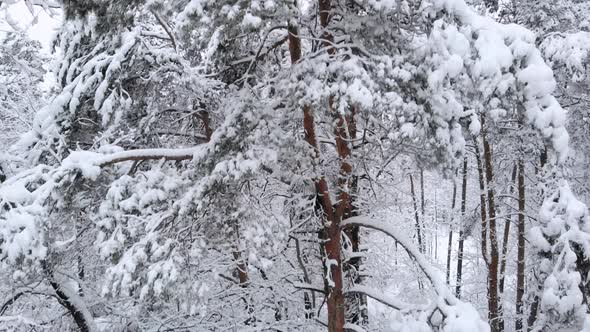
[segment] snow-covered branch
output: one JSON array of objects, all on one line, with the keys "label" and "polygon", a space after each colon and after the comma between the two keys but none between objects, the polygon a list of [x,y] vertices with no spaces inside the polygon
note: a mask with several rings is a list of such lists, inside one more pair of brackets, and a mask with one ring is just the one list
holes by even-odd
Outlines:
[{"label": "snow-covered branch", "polygon": [[409,304],[405,303],[385,294],[381,291],[362,285],[355,285],[348,289],[346,293],[357,293],[366,295],[381,303],[394,309],[399,310],[415,309]]},{"label": "snow-covered branch", "polygon": [[117,163],[128,161],[156,160],[179,161],[192,159],[196,151],[203,147],[197,145],[196,147],[176,149],[142,149],[123,151],[111,154],[99,155],[94,164],[102,167]]},{"label": "snow-covered branch", "polygon": [[411,242],[406,236],[397,232],[391,225],[371,220],[369,217],[363,216],[357,216],[346,219],[343,223],[343,227],[351,225],[356,225],[381,231],[393,238],[400,244],[415,261],[430,281],[436,293],[450,303],[447,304],[454,304],[457,300],[448,289],[439,271],[435,270],[427,260]]}]

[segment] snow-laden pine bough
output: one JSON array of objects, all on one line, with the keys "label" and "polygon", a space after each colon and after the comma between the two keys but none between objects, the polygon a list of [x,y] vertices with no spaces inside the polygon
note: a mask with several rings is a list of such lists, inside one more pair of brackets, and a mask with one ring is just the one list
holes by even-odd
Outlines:
[{"label": "snow-laden pine bough", "polygon": [[391,225],[378,221],[373,220],[367,216],[354,216],[343,221],[342,228],[353,225],[381,231],[392,238],[405,249],[408,254],[419,267],[430,282],[437,297],[430,304],[423,306],[415,306],[390,297],[382,292],[363,285],[354,285],[347,291],[353,293],[362,293],[385,305],[402,312],[407,318],[408,327],[401,330],[408,331],[417,329],[453,332],[470,331],[481,332],[490,331],[489,325],[481,319],[476,309],[471,304],[458,300],[446,284],[440,271],[435,269],[407,237],[400,233]]},{"label": "snow-laden pine bough", "polygon": [[537,254],[537,260],[533,275],[533,299],[529,320],[529,325],[534,331],[557,330],[570,329],[580,331],[588,331],[590,327],[589,299],[590,293],[590,214],[586,205],[576,198],[566,181],[558,179],[557,183],[550,184],[551,191],[541,207],[540,216],[540,224],[532,228],[528,237]]}]

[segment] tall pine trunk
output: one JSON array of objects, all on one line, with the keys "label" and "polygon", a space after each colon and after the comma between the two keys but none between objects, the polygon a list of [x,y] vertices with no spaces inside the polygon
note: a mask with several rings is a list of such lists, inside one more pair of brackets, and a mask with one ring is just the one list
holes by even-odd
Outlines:
[{"label": "tall pine trunk", "polygon": [[482,116],[482,136],[484,155],[486,184],[487,186],[489,238],[490,244],[490,258],[488,270],[488,307],[489,311],[488,315],[492,332],[502,332],[504,327],[503,320],[500,314],[498,290],[498,274],[499,260],[498,243],[496,223],[495,189],[493,167],[493,153],[492,148],[487,136],[487,129],[485,123],[485,117]]},{"label": "tall pine trunk", "polygon": [[[505,222],[504,226],[502,247],[500,267],[500,273],[499,288],[500,294],[504,293],[505,278],[505,274],[507,258],[508,245],[509,241],[509,237],[511,226],[512,218],[509,216],[505,218]],[[513,168],[511,179],[510,193],[511,195],[514,193],[514,189],[516,182],[517,164],[515,164]]]},{"label": "tall pine trunk", "polygon": [[487,236],[488,231],[487,218],[486,199],[485,184],[483,168],[478,140],[474,139],[475,154],[478,173],[478,179],[480,191],[480,205],[481,227],[481,250],[482,256],[487,267],[489,264],[489,259],[487,253]]},{"label": "tall pine trunk", "polygon": [[522,317],[524,312],[524,305],[523,301],[525,282],[525,204],[525,190],[524,163],[522,159],[518,159],[518,207],[519,211],[518,218],[518,229],[517,276],[516,305],[516,318],[515,327],[516,331],[522,331],[523,327]]},{"label": "tall pine trunk", "polygon": [[467,158],[464,158],[463,167],[462,189],[461,210],[461,229],[459,234],[459,238],[457,258],[457,266],[456,285],[456,289],[455,293],[457,298],[461,297],[462,271],[463,263],[464,241],[464,233],[463,229],[465,222],[466,202],[467,180]]},{"label": "tall pine trunk", "polygon": [[[345,212],[350,210],[349,206],[350,198],[347,191],[348,179],[352,171],[352,167],[345,159],[351,154],[348,145],[349,140],[343,115],[337,118],[337,125],[335,130],[337,150],[340,160],[340,172],[338,182],[339,191],[338,198],[339,203],[335,208],[332,204],[328,184],[323,175],[313,180],[317,198],[323,211],[324,227],[323,231],[325,238],[323,242],[323,248],[325,255],[324,263],[328,318],[328,332],[340,332],[344,330],[345,318],[345,299],[343,291],[343,275],[341,251],[341,234],[340,225]],[[306,142],[313,148],[315,161],[319,160],[320,152],[317,142],[313,112],[309,105],[303,105],[303,124]],[[292,65],[296,64],[301,58],[301,42],[298,28],[295,18],[288,21],[288,30],[289,48]],[[334,49],[329,46],[331,38],[326,29],[330,16],[331,4],[329,0],[319,0],[320,22],[324,31],[322,37],[329,53],[333,55]],[[332,114],[332,98],[330,98],[328,107]]]}]

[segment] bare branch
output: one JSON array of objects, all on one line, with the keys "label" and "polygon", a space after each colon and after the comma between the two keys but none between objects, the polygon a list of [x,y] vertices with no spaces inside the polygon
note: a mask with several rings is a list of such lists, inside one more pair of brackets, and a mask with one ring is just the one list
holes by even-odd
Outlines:
[{"label": "bare branch", "polygon": [[151,12],[155,17],[158,22],[163,28],[170,38],[170,40],[172,44],[174,49],[177,50],[177,43],[175,38],[171,30],[169,25],[165,22],[161,15],[156,12],[152,10]]},{"label": "bare branch", "polygon": [[381,291],[373,289],[369,287],[361,285],[354,285],[345,293],[352,293],[363,294],[370,297],[379,302],[394,309],[398,310],[415,309],[410,305],[405,303],[388,296]]}]

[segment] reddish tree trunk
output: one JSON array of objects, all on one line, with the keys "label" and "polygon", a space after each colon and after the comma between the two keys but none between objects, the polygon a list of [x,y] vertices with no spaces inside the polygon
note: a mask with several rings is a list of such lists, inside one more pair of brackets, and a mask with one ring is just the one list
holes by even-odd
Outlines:
[{"label": "reddish tree trunk", "polygon": [[503,331],[503,321],[499,311],[498,284],[498,275],[499,259],[496,223],[495,188],[494,184],[493,165],[493,154],[492,149],[487,137],[487,129],[485,126],[485,117],[482,116],[482,137],[484,152],[485,170],[487,190],[489,223],[490,257],[488,272],[488,299],[489,319],[492,332],[499,332]]},{"label": "reddish tree trunk", "polygon": [[[328,327],[328,332],[340,332],[344,330],[345,318],[345,311],[342,274],[341,243],[340,223],[345,211],[348,207],[350,199],[347,191],[341,190],[339,194],[339,204],[334,210],[330,197],[328,184],[324,177],[320,176],[314,180],[316,194],[324,215],[324,235],[326,239],[323,245],[326,257],[325,262],[327,291]],[[347,136],[344,127],[344,120],[340,118],[336,130],[336,140],[338,153],[342,160],[340,170],[339,187],[346,186],[347,177],[352,171],[351,165],[344,161],[350,153],[347,143]],[[308,104],[303,107],[305,140],[314,149],[314,157],[318,161],[320,153],[316,138],[314,120],[312,110]],[[289,37],[289,47],[292,65],[301,59],[301,42],[296,24],[291,20],[288,25]],[[330,1],[322,0],[320,4],[320,19],[323,27],[327,26],[329,17]]]}]

